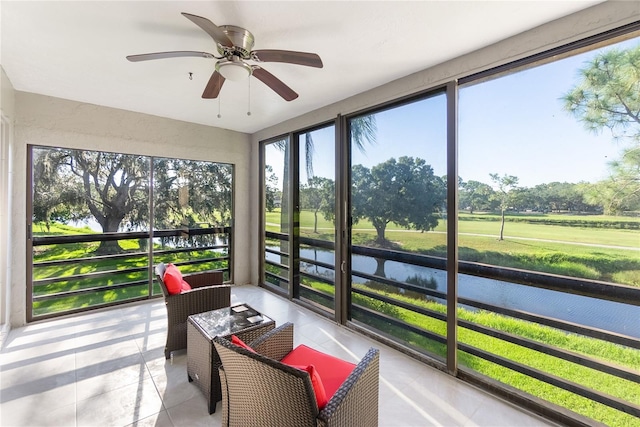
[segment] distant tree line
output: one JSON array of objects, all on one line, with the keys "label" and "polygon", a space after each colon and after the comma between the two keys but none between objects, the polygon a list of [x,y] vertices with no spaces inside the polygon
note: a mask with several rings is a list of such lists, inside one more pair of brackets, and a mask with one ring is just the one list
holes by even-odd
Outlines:
[{"label": "distant tree line", "polygon": [[[352,167],[352,214],[354,223],[367,218],[377,231],[376,241],[381,244],[385,243],[385,232],[387,225],[391,222],[408,229],[427,231],[436,227],[440,218],[444,218],[446,214],[446,177],[435,176],[432,168],[423,158],[401,157],[397,160],[392,158],[369,169],[359,164]],[[530,188],[517,186],[518,177],[507,175],[490,174],[491,184],[473,180],[467,181],[459,180],[459,209],[471,212],[491,212],[502,213],[501,237],[504,226],[504,212],[562,212],[596,214],[619,214],[625,211],[640,211],[640,200],[628,198],[625,203],[609,204],[605,196],[599,193],[600,183],[566,183],[555,182],[540,184]],[[314,212],[314,232],[317,232],[318,214],[330,221],[335,221],[335,183],[331,178],[315,177],[300,187],[300,208]],[[613,212],[611,206],[617,206]]]},{"label": "distant tree line", "polygon": [[[515,187],[509,191],[509,196],[507,210],[522,212],[539,212],[543,213],[556,212],[591,213],[617,215],[627,211],[640,211],[640,199],[633,202],[612,204],[598,193],[599,183],[580,182],[582,183],[552,182],[537,185],[533,187]],[[459,208],[473,213],[478,211],[493,212],[500,210],[501,198],[498,191],[494,190],[490,184],[471,180],[461,183],[459,190]]]}]

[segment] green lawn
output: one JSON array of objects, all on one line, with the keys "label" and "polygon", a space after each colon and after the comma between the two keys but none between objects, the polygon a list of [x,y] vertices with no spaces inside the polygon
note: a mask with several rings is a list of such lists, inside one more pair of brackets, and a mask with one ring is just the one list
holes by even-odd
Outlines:
[{"label": "green lawn", "polygon": [[[459,327],[458,332],[459,341],[503,357],[577,383],[640,406],[640,384],[626,380],[526,348]],[[548,327],[513,319],[487,312],[470,312],[459,308],[458,313],[459,318],[552,345],[636,370],[640,363],[640,351],[593,339],[565,333]],[[493,363],[460,351],[459,363],[483,374],[536,396],[611,426],[627,426],[640,425],[640,419],[627,414]],[[394,317],[446,337],[446,323],[392,305],[389,311]],[[446,347],[400,328],[389,331],[387,325],[372,325],[392,334],[409,344],[424,348],[442,357],[446,357]],[[445,306],[433,302],[409,300],[413,304],[445,313]],[[364,297],[354,296],[357,303],[366,306],[373,304]],[[408,300],[401,296],[393,295],[398,300]],[[375,303],[375,308],[380,311],[380,303]]]},{"label": "green lawn", "polygon": [[[61,312],[135,298],[145,297],[149,295],[148,283],[118,289],[112,286],[137,281],[148,281],[148,256],[139,254],[141,250],[139,239],[130,239],[117,241],[123,252],[132,254],[126,258],[89,260],[78,263],[54,265],[34,265],[33,272],[34,281],[52,278],[61,278],[69,277],[69,280],[62,280],[43,285],[34,285],[33,296],[41,296],[92,288],[101,288],[95,292],[88,294],[68,296],[33,302],[33,312],[35,316]],[[86,243],[62,244],[34,247],[34,262],[70,260],[81,258],[91,258],[99,243]],[[90,234],[96,233],[88,228],[77,228],[59,224],[51,224],[49,231],[41,224],[34,224],[35,235],[61,235]],[[154,262],[179,262],[213,257],[212,252],[195,250],[195,251],[156,256]],[[183,273],[214,269],[227,268],[227,260],[222,260],[181,267]],[[95,273],[112,272],[108,277],[90,277],[75,279],[69,276]],[[155,296],[161,293],[159,285],[154,282],[152,291]],[[137,268],[146,268],[142,271],[130,271]],[[157,245],[156,250],[163,249]]]},{"label": "green lawn", "polygon": [[[474,220],[459,220],[459,260],[469,261],[595,280],[640,287],[640,230],[593,227],[595,228],[539,224],[523,222],[506,222],[505,227],[505,240],[498,240],[500,222],[491,217],[474,215]],[[402,228],[390,223],[385,235],[393,249],[444,257],[446,253],[446,222],[441,220],[437,228],[431,232],[421,232]],[[333,225],[319,216],[318,233],[313,233],[313,212],[301,211],[301,235],[317,239],[334,241]],[[353,227],[352,237],[354,245],[371,246],[376,235],[370,222],[361,221]],[[267,213],[267,230],[279,231],[280,212]],[[618,217],[586,216],[580,220],[602,223],[609,219],[613,222]],[[565,215],[567,222],[575,221],[575,216]],[[553,221],[561,220],[563,216],[553,214]],[[625,218],[625,221],[640,222],[638,218]],[[530,215],[530,219],[540,219],[541,215]],[[517,215],[518,220],[527,219],[525,215]]]},{"label": "green lawn", "polygon": [[[458,331],[458,341],[593,389],[636,405],[640,405],[640,384],[626,380],[518,345],[506,342],[459,326]],[[458,308],[458,317],[467,321],[557,347],[637,371],[640,364],[640,351],[599,340],[568,333],[552,328],[484,311],[470,311]],[[640,425],[640,419],[572,393],[459,350],[458,357],[459,363],[487,376],[548,401],[564,407],[610,426],[621,427]],[[423,329],[446,337],[446,323],[418,313],[354,293],[352,297],[354,303],[388,315]],[[396,326],[369,318],[356,316],[355,318],[395,337],[401,341],[446,359],[446,346]],[[407,303],[441,313],[446,313],[446,306],[429,300],[412,298],[393,292],[365,287],[370,291]],[[333,295],[334,289],[331,285],[307,280],[307,285],[328,295]]]},{"label": "green lawn", "polygon": [[[583,243],[633,248],[640,249],[640,231],[627,229],[598,228],[539,224],[522,222],[510,222],[508,216],[504,232],[505,238],[527,238],[544,239],[565,242]],[[498,238],[500,229],[500,222],[496,221],[497,217],[486,216],[487,219],[464,220],[465,217],[470,218],[469,214],[461,213],[458,223],[459,234],[480,234]],[[314,214],[310,211],[302,211],[300,215],[300,226],[304,233],[313,234]],[[272,231],[279,231],[280,217],[280,211],[266,212],[267,230]],[[318,215],[318,233],[324,235],[333,235],[334,227],[333,223],[324,219],[322,215]],[[368,220],[362,220],[352,226],[354,233],[360,231],[374,231],[374,228]],[[415,230],[408,230],[391,222],[387,228],[387,232],[399,231],[410,234],[426,234]],[[607,219],[613,220],[618,217],[586,216],[584,221],[601,222]],[[439,225],[432,231],[439,232],[447,232],[447,220],[440,220]],[[636,222],[640,223],[640,218],[625,218],[626,221]],[[576,216],[565,216],[567,222],[572,221]],[[555,215],[554,220],[562,220],[562,215]],[[512,219],[522,219],[526,216],[520,215]],[[539,219],[539,215],[534,215],[531,219]]]}]

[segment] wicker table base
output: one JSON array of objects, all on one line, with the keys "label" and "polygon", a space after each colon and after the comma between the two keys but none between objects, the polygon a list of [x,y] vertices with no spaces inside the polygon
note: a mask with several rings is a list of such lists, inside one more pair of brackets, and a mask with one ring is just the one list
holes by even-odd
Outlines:
[{"label": "wicker table base", "polygon": [[215,413],[216,403],[222,399],[220,381],[218,370],[221,364],[219,357],[213,345],[213,338],[220,336],[227,338],[235,335],[248,344],[276,326],[274,321],[258,312],[246,304],[240,304],[234,306],[189,316],[187,324],[187,372],[189,382],[194,382],[203,393],[207,399],[210,414]]}]

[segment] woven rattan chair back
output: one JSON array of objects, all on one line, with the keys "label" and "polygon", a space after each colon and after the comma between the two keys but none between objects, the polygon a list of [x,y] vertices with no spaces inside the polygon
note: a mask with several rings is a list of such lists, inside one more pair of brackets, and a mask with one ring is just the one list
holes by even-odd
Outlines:
[{"label": "woven rattan chair back", "polygon": [[158,280],[163,293],[167,312],[167,342],[165,346],[165,357],[169,359],[172,351],[186,349],[187,337],[187,319],[190,315],[231,306],[231,291],[229,285],[223,285],[223,271],[212,271],[195,273],[184,276],[185,280],[192,286],[192,290],[173,295],[169,294],[163,279],[166,266],[161,262],[155,269]]},{"label": "woven rattan chair back", "polygon": [[308,373],[284,364],[278,361],[293,348],[293,323],[284,323],[249,344],[257,353],[239,347],[220,337],[214,338],[214,346],[221,360],[220,375],[222,394],[222,426],[227,427],[304,427],[308,426],[341,427],[376,427],[378,422],[379,364],[379,350],[371,347],[322,410],[318,410],[314,391]]}]

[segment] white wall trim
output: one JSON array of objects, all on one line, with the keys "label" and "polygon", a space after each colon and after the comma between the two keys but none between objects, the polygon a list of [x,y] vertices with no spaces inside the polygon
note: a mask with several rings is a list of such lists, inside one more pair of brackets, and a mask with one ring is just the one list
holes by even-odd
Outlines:
[{"label": "white wall trim", "polygon": [[0,110],[0,202],[0,236],[4,236],[0,241],[0,322],[2,326],[0,332],[0,349],[11,327],[11,306],[12,270],[13,259],[12,254],[12,204],[13,162],[12,152],[13,148],[13,129],[11,120]]}]

